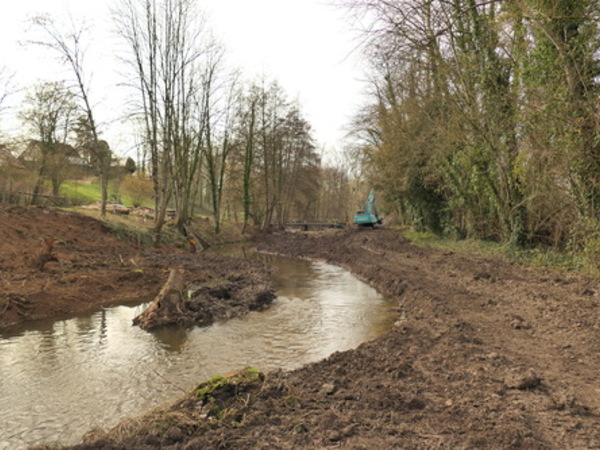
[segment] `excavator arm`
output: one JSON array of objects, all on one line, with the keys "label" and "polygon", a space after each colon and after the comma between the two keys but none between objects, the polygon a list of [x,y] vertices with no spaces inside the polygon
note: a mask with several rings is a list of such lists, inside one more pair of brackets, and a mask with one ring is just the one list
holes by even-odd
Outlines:
[{"label": "excavator arm", "polygon": [[378,211],[376,204],[376,199],[375,192],[372,188],[365,202],[364,210],[358,211],[354,219],[354,223],[360,226],[373,226],[377,224],[381,224],[382,222],[379,216]]}]

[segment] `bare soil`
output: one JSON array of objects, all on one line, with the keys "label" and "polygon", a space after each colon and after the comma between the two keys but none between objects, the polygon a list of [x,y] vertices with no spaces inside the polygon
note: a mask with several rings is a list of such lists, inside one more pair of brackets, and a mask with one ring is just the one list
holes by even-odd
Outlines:
[{"label": "bare soil", "polygon": [[[315,236],[302,233],[272,235],[259,245],[264,251],[327,261],[348,269],[398,304],[398,322],[385,336],[295,371],[217,379],[205,384],[176,403],[138,418],[128,420],[111,430],[91,432],[78,449],[174,449],[251,448],[278,449],[339,447],[359,449],[388,448],[489,448],[566,449],[600,448],[600,302],[596,280],[554,271],[533,269],[500,259],[469,256],[414,247],[393,230],[367,230]],[[3,324],[66,313],[70,314],[142,295],[154,295],[166,279],[168,268],[179,262],[188,273],[202,266],[188,254],[163,248],[153,252],[120,241],[92,219],[56,210],[0,208],[0,259],[1,275],[0,320]],[[31,260],[39,251],[41,239],[48,236],[60,239],[55,252],[59,262],[49,262],[42,273],[31,268]],[[208,273],[221,273],[232,260],[215,259],[207,263]],[[6,300],[12,296],[26,297],[28,306],[19,308]],[[240,274],[248,270],[239,265]]]},{"label": "bare soil", "polygon": [[[152,300],[168,277],[170,268],[184,269],[185,290],[193,290],[187,325],[205,325],[267,306],[272,296],[268,268],[256,261],[246,261],[218,255],[196,254],[171,246],[151,247],[121,240],[109,227],[94,218],[77,213],[41,207],[30,208],[0,205],[0,333],[39,319],[68,317],[96,310],[104,306]],[[52,259],[48,259],[48,242],[52,242]],[[40,266],[40,255],[47,261]]]},{"label": "bare soil", "polygon": [[223,383],[214,395],[219,403],[207,402],[205,383],[178,403],[141,418],[126,422],[107,433],[92,433],[80,449],[168,448],[173,449],[251,448],[278,449],[339,447],[359,449],[388,448],[502,448],[555,449],[600,448],[600,333],[598,289],[594,280],[553,271],[529,269],[509,261],[443,252],[413,247],[394,230],[367,230],[319,237],[296,234],[275,235],[261,245],[262,250],[299,257],[324,260],[346,268],[398,302],[399,314],[396,326],[385,336],[295,371],[271,373],[248,382]]}]

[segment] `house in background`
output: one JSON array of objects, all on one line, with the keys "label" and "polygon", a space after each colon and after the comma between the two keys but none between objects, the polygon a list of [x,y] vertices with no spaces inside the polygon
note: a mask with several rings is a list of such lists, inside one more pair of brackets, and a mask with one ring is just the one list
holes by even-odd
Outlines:
[{"label": "house in background", "polygon": [[60,191],[60,187],[63,182],[68,179],[77,179],[86,176],[89,172],[89,166],[86,161],[82,158],[78,150],[70,145],[62,143],[54,143],[50,144],[35,140],[30,140],[27,145],[26,149],[19,155],[18,159],[25,167],[37,176],[37,180],[34,189],[34,195],[41,194],[44,189],[44,181],[50,181],[52,188],[52,195],[58,196]]},{"label": "house in background", "polygon": [[48,144],[37,140],[29,140],[25,149],[17,158],[28,168],[33,169],[39,168],[40,165],[47,164],[48,160],[55,159],[68,166],[69,170],[73,168],[86,167],[87,163],[80,156],[78,151],[72,145],[61,143]]},{"label": "house in background", "polygon": [[18,203],[19,199],[19,192],[27,189],[31,184],[31,172],[27,168],[14,154],[7,144],[0,144],[0,201],[5,202]]},{"label": "house in background", "polygon": [[25,165],[15,156],[8,146],[4,144],[0,144],[0,168],[10,168],[19,170],[22,169],[22,170],[26,169]]}]

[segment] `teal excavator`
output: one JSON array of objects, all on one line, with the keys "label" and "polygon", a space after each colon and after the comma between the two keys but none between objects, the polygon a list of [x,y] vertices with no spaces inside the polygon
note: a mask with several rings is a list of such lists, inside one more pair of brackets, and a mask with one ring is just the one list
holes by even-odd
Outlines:
[{"label": "teal excavator", "polygon": [[376,204],[375,192],[372,188],[365,202],[364,210],[358,211],[356,216],[354,218],[354,224],[365,227],[373,227],[377,224],[381,224],[383,222],[379,216]]}]

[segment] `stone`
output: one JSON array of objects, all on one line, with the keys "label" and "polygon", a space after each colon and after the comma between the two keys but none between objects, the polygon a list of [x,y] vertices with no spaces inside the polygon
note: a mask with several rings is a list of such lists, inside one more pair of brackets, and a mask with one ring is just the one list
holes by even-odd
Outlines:
[{"label": "stone", "polygon": [[505,379],[505,384],[508,389],[512,389],[525,390],[533,389],[541,385],[542,380],[535,372],[533,369],[529,369],[525,371],[516,371],[509,374]]},{"label": "stone", "polygon": [[335,391],[335,385],[332,383],[326,383],[321,386],[320,393],[324,395],[330,395],[334,393]]}]

